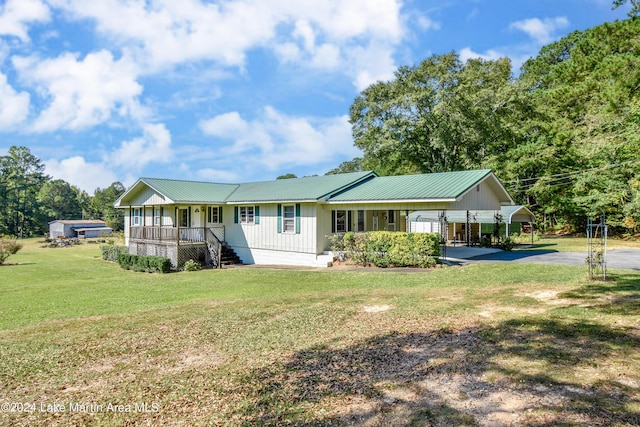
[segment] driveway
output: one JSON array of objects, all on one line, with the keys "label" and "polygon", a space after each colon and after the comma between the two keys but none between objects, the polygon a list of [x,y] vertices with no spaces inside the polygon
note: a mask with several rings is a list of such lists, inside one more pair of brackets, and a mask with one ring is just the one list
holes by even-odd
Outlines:
[{"label": "driveway", "polygon": [[[447,260],[453,261],[476,262],[508,262],[523,263],[546,264],[561,264],[579,266],[586,266],[585,261],[587,257],[587,252],[564,252],[537,250],[515,250],[510,252],[494,249],[457,247],[447,247]],[[607,251],[607,268],[629,269],[640,271],[640,249],[615,249]]]}]

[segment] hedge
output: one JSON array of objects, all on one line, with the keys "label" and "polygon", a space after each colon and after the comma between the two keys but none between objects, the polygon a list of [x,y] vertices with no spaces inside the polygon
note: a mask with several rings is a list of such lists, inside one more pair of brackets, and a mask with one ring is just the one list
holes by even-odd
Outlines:
[{"label": "hedge", "polygon": [[121,246],[110,244],[108,245],[104,245],[100,247],[102,255],[103,260],[114,262],[118,262],[118,255],[122,253],[128,253],[128,248],[125,246]]},{"label": "hedge", "polygon": [[343,257],[356,264],[365,265],[373,264],[379,267],[387,267],[391,266],[404,267],[414,266],[425,267],[430,267],[437,264],[440,251],[440,239],[438,234],[428,233],[413,233],[378,231],[376,232],[357,233],[351,232],[336,236],[331,238],[332,244],[332,250],[339,252]]},{"label": "hedge", "polygon": [[126,253],[120,253],[118,256],[118,263],[123,269],[141,272],[160,273],[168,273],[171,269],[171,262],[168,258],[155,256],[148,256],[134,255]]}]

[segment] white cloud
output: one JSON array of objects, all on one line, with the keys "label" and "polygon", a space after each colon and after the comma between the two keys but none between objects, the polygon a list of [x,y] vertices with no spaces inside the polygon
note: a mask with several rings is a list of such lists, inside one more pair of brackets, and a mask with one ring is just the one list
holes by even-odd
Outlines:
[{"label": "white cloud", "polygon": [[92,195],[96,188],[103,188],[107,187],[112,183],[118,181],[115,173],[108,168],[104,163],[99,163],[87,162],[82,156],[76,156],[60,160],[52,159],[44,161],[46,173],[57,179],[62,179],[86,191]]},{"label": "white cloud", "polygon": [[148,164],[152,162],[166,163],[172,160],[171,135],[164,124],[145,124],[143,127],[143,136],[127,141],[123,141],[118,149],[110,155],[110,160],[117,166],[138,171]]},{"label": "white cloud", "polygon": [[[239,182],[242,180],[240,176],[235,173],[217,169],[209,168],[204,168],[197,171],[196,173],[199,179],[216,182],[229,182],[234,183]],[[187,168],[186,172],[190,170]]]},{"label": "white cloud", "polygon": [[441,24],[439,22],[435,21],[434,21],[429,17],[425,15],[419,15],[417,18],[417,23],[420,28],[425,31],[432,30],[438,30],[441,28]]},{"label": "white cloud", "polygon": [[351,127],[346,116],[332,118],[298,117],[286,115],[271,107],[265,107],[260,116],[252,121],[245,120],[236,112],[226,113],[201,123],[201,129],[205,134],[233,142],[231,147],[223,147],[217,143],[218,148],[224,149],[227,155],[245,164],[256,163],[273,170],[283,166],[310,165],[356,156],[359,152],[353,146],[351,135]]},{"label": "white cloud", "polygon": [[470,47],[464,47],[459,53],[461,61],[465,62],[469,59],[476,58],[487,60],[496,60],[508,56],[508,55],[499,52],[495,50],[488,50],[484,53],[474,52]]},{"label": "white cloud", "polygon": [[16,92],[9,84],[5,75],[0,72],[0,129],[4,130],[14,128],[27,119],[29,113],[30,99],[30,95],[25,92]]},{"label": "white cloud", "polygon": [[510,24],[509,28],[519,30],[524,32],[530,37],[540,44],[547,44],[553,40],[555,31],[569,26],[569,20],[565,17],[557,17],[553,18],[546,18],[542,20],[538,18],[532,18],[514,22]]},{"label": "white cloud", "polygon": [[387,81],[393,78],[394,72],[397,68],[392,57],[392,50],[385,46],[373,43],[367,46],[354,48],[351,52],[353,60],[352,71],[355,76],[354,80],[354,84],[359,91],[361,91],[378,81]]},{"label": "white cloud", "polygon": [[10,36],[14,36],[25,42],[29,42],[28,29],[28,24],[34,22],[46,22],[50,20],[49,8],[40,0],[7,0],[4,6],[0,6],[0,35]]},{"label": "white cloud", "polygon": [[[351,66],[353,50],[364,49],[372,45],[381,48],[383,57],[389,57],[393,47],[400,43],[406,31],[400,14],[401,0],[327,0],[320,2],[293,2],[289,0],[239,0],[215,3],[205,3],[195,0],[171,1],[165,0],[132,1],[116,0],[49,0],[52,4],[65,9],[73,18],[95,20],[98,31],[131,55],[149,73],[190,61],[211,60],[223,67],[237,67],[244,70],[247,52],[260,47],[271,50],[285,63],[295,63],[317,69],[340,72],[344,69],[357,85],[361,78],[353,70],[357,68],[372,76],[380,74],[379,63],[363,62]],[[384,69],[381,74],[388,74],[389,69]]]},{"label": "white cloud", "polygon": [[200,127],[203,132],[208,135],[222,137],[235,134],[246,134],[249,128],[248,123],[242,118],[238,112],[231,112],[222,114],[208,120],[200,121]]},{"label": "white cloud", "polygon": [[115,60],[110,52],[104,50],[88,54],[81,60],[75,55],[67,53],[52,59],[41,59],[37,57],[13,57],[13,63],[22,80],[34,86],[41,95],[51,103],[42,110],[29,130],[35,132],[54,131],[60,129],[79,130],[107,122],[115,113],[121,116],[132,115],[142,115],[144,109],[138,105],[136,98],[142,91],[142,86],[136,81],[137,69],[126,57]]}]

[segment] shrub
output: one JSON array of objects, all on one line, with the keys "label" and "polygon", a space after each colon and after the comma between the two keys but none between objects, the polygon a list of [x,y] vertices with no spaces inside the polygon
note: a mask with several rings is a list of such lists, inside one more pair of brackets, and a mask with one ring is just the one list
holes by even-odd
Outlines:
[{"label": "shrub", "polygon": [[410,266],[430,267],[436,264],[440,249],[439,235],[430,233],[410,233],[379,231],[378,232],[356,233],[345,233],[340,239],[336,238],[336,244],[331,247],[335,252],[337,247],[343,252],[345,257],[356,264],[366,265],[373,264],[379,267],[397,266],[401,267]]},{"label": "shrub", "polygon": [[183,266],[183,271],[198,271],[202,269],[202,267],[200,263],[192,259],[190,259],[185,262]]},{"label": "shrub", "polygon": [[9,256],[13,255],[18,252],[22,248],[22,244],[18,243],[15,239],[10,239],[2,238],[0,241],[0,264],[3,264]]},{"label": "shrub", "polygon": [[114,262],[118,262],[118,255],[121,253],[128,253],[128,248],[125,246],[120,246],[112,244],[107,244],[109,245],[104,245],[100,247],[102,255],[103,260]]},{"label": "shrub", "polygon": [[168,273],[171,269],[171,263],[168,258],[155,256],[146,256],[134,255],[126,253],[120,253],[118,256],[118,263],[123,269],[141,272],[148,272],[152,273],[156,272],[161,273]]}]

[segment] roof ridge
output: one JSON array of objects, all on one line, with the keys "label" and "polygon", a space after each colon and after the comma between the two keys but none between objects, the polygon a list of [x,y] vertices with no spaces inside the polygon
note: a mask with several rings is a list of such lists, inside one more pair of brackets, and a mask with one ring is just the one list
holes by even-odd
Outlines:
[{"label": "roof ridge", "polygon": [[142,177],[138,179],[138,181],[151,180],[170,181],[174,181],[190,183],[201,183],[205,184],[226,185],[235,185],[233,186],[241,185],[241,183],[233,183],[215,182],[211,181],[191,180],[184,179],[162,178],[146,177]]}]

